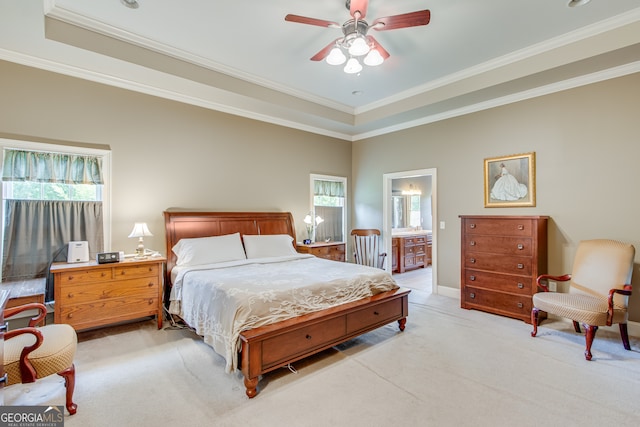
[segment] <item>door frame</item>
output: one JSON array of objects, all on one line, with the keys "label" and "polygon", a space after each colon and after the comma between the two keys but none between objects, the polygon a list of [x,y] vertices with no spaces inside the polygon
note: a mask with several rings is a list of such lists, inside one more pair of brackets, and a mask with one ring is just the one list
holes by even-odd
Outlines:
[{"label": "door frame", "polygon": [[[436,224],[438,224],[437,217],[437,171],[434,167],[427,169],[422,169],[398,172],[388,173],[383,174],[383,243],[386,253],[392,256],[392,223],[391,201],[392,193],[392,181],[395,179],[416,177],[419,176],[431,176],[432,190],[432,199],[431,203],[432,209],[432,222],[431,226],[432,234],[432,294],[438,294],[437,265],[437,229]],[[386,263],[385,269],[391,273],[391,258]]]}]

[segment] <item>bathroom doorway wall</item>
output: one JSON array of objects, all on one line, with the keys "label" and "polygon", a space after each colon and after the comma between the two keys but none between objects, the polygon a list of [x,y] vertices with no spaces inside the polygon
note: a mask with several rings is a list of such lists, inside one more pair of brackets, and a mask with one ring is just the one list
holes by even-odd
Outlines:
[{"label": "bathroom doorway wall", "polygon": [[[432,260],[431,273],[432,293],[438,294],[437,267],[437,229],[435,225],[437,224],[437,180],[436,169],[421,169],[408,171],[389,173],[383,175],[383,243],[387,254],[392,254],[392,216],[393,211],[392,196],[394,196],[394,187],[398,191],[400,183],[409,183],[416,186],[430,182],[430,200],[424,200],[422,203],[422,209],[426,211],[422,212],[421,228],[432,230]],[[391,264],[390,260],[386,264],[387,271],[391,272]]]}]

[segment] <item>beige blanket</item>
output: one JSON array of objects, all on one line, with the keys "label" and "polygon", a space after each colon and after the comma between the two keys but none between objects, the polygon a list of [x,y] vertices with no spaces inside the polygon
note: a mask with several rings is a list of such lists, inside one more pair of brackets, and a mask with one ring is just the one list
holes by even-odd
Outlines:
[{"label": "beige blanket", "polygon": [[380,269],[348,263],[331,261],[306,255],[288,257],[251,260],[215,265],[181,269],[176,272],[171,297],[170,312],[178,315],[226,360],[226,371],[230,372],[237,369],[237,355],[240,345],[239,336],[242,331],[332,307],[398,288],[391,275]]}]

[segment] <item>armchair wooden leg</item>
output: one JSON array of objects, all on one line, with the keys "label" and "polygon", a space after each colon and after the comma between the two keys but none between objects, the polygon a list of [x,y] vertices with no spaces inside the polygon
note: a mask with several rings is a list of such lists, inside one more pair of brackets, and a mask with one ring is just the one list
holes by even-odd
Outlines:
[{"label": "armchair wooden leg", "polygon": [[577,321],[573,321],[573,324],[575,332],[580,333],[581,333],[581,329],[579,323]]},{"label": "armchair wooden leg", "polygon": [[533,331],[531,332],[531,336],[534,337],[537,335],[537,330],[539,313],[540,309],[533,307],[531,313],[531,322],[533,327]]},{"label": "armchair wooden leg", "polygon": [[586,360],[590,360],[592,359],[591,348],[595,335],[598,329],[598,326],[586,325],[584,325],[586,330],[586,335],[585,333],[586,341],[586,345],[585,356]]},{"label": "armchair wooden leg", "polygon": [[627,324],[625,323],[620,323],[619,326],[621,336],[624,348],[627,350],[631,350],[630,345],[628,333]]},{"label": "armchair wooden leg", "polygon": [[66,407],[70,415],[74,415],[77,410],[77,405],[73,401],[73,395],[75,384],[75,367],[73,363],[70,367],[58,373],[58,375],[62,376],[65,380],[66,394]]}]

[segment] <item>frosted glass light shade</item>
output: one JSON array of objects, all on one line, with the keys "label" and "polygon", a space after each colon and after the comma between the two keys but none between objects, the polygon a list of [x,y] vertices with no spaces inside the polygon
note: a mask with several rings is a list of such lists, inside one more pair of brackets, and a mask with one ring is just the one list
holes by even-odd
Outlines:
[{"label": "frosted glass light shade", "polygon": [[354,58],[350,58],[347,62],[344,68],[344,72],[350,74],[359,73],[362,69],[362,65]]},{"label": "frosted glass light shade", "polygon": [[330,52],[326,59],[326,62],[331,65],[339,65],[343,64],[346,60],[346,57],[340,48],[336,47],[334,47]]},{"label": "frosted glass light shade", "polygon": [[370,47],[366,41],[363,37],[359,36],[354,39],[351,44],[349,48],[349,53],[354,56],[360,56],[364,55],[368,53],[370,49]]},{"label": "frosted glass light shade", "polygon": [[384,60],[378,50],[374,49],[372,49],[367,55],[364,59],[364,63],[369,66],[376,66],[382,64]]}]

